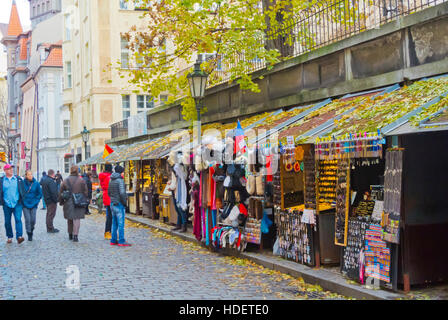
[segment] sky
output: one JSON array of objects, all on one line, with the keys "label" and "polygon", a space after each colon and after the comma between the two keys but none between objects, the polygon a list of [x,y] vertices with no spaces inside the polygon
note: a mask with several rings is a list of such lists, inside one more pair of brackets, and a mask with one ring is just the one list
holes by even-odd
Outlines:
[{"label": "sky", "polygon": [[[29,6],[29,1],[27,0],[16,0],[17,6],[19,12],[19,16],[24,30],[29,30],[31,26]],[[7,23],[9,22],[10,14],[11,10],[12,0],[0,0],[0,23]]]}]

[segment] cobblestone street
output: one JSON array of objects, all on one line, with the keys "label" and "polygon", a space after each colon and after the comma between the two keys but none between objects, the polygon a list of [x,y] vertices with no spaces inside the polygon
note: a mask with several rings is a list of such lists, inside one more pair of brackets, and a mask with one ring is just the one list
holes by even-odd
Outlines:
[{"label": "cobblestone street", "polygon": [[[134,246],[127,248],[113,247],[103,238],[105,215],[93,214],[81,222],[80,243],[69,242],[61,207],[59,207],[54,226],[62,231],[58,235],[46,234],[45,221],[45,211],[38,210],[37,223],[33,242],[26,241],[18,246],[16,239],[12,244],[6,245],[3,209],[0,216],[0,299],[191,299],[195,300],[210,299],[336,299],[343,298],[334,294],[322,291],[317,287],[304,284],[301,280],[263,268],[250,262],[213,253],[198,245],[171,238],[166,234],[158,232],[129,223],[126,228],[126,238]],[[66,286],[68,266],[77,266],[80,271],[80,290],[71,289]]]}]

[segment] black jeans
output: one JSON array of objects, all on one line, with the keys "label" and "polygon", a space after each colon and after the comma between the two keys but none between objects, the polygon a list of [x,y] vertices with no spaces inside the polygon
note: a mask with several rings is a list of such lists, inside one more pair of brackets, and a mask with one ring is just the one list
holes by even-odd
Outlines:
[{"label": "black jeans", "polygon": [[107,232],[111,232],[112,226],[112,215],[111,208],[110,206],[106,206],[106,220],[105,229],[105,233]]}]

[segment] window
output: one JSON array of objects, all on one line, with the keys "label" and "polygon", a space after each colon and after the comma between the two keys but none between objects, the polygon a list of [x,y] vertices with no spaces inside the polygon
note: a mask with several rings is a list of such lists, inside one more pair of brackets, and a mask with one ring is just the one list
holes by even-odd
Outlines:
[{"label": "window", "polygon": [[125,37],[121,37],[121,68],[126,69],[130,68],[129,67],[129,53],[128,42],[126,38]]},{"label": "window", "polygon": [[166,62],[167,47],[167,43],[166,39],[163,39],[160,43],[158,50],[160,57],[160,63],[165,64]]},{"label": "window", "polygon": [[123,120],[126,119],[130,117],[130,95],[123,95],[122,98],[122,104]]},{"label": "window", "polygon": [[39,15],[41,13],[40,8],[40,3],[37,7],[37,15]]},{"label": "window", "polygon": [[65,15],[65,40],[70,41],[71,39],[71,18],[70,14],[66,14],[68,15]]},{"label": "window", "polygon": [[128,10],[128,2],[125,0],[119,0],[119,6],[121,10]]},{"label": "window", "polygon": [[134,10],[143,10],[147,9],[142,0],[135,0],[134,3]]},{"label": "window", "polygon": [[67,84],[67,88],[72,88],[72,77],[71,62],[66,62],[66,68]]},{"label": "window", "polygon": [[42,5],[42,13],[45,13],[46,11],[46,5],[44,2]]},{"label": "window", "polygon": [[51,9],[50,5],[50,1],[47,1],[47,11],[50,11]]},{"label": "window", "polygon": [[140,112],[145,109],[150,109],[154,107],[154,101],[152,97],[148,95],[137,95],[137,108],[139,109],[138,112]]},{"label": "window", "polygon": [[68,174],[70,171],[71,163],[71,159],[69,158],[64,158],[64,173]]},{"label": "window", "polygon": [[69,139],[70,137],[70,120],[64,120],[63,123],[64,137],[65,139]]},{"label": "window", "polygon": [[168,96],[166,95],[160,95],[160,101],[161,105],[164,105],[168,98]]},{"label": "window", "polygon": [[[202,61],[207,61],[212,59],[216,59],[216,53],[202,53],[198,55],[202,58]],[[223,71],[222,68],[222,59],[221,55],[219,55],[216,62],[216,71]]]}]

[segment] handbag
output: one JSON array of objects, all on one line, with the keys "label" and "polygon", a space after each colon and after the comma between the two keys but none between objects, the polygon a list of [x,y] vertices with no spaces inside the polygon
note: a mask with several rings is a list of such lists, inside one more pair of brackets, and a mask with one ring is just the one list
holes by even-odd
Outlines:
[{"label": "handbag", "polygon": [[72,195],[73,200],[75,209],[76,208],[87,208],[89,204],[89,201],[88,201],[86,196],[82,193],[73,193],[72,191],[72,187],[69,181],[69,179],[67,179],[67,184],[70,190],[70,192]]}]

